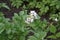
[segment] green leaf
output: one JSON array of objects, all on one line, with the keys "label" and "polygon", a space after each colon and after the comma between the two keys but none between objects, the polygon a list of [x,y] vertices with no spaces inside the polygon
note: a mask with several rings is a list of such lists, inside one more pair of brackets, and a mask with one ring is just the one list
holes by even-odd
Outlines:
[{"label": "green leaf", "polygon": [[24,15],[24,11],[20,11],[19,13],[20,15]]},{"label": "green leaf", "polygon": [[59,31],[56,35],[56,37],[60,37],[60,33]]},{"label": "green leaf", "polygon": [[28,40],[38,40],[36,37],[32,36],[30,36]]},{"label": "green leaf", "polygon": [[56,33],[56,29],[57,30],[55,26],[51,24],[49,27],[50,29],[51,34],[52,33]]},{"label": "green leaf", "polygon": [[7,3],[0,3],[0,8],[5,7],[3,8],[10,9],[6,4]]},{"label": "green leaf", "polygon": [[60,7],[60,5],[56,5],[56,8],[59,9]]},{"label": "green leaf", "polygon": [[8,34],[10,34],[12,30],[11,29],[7,29],[6,32]]},{"label": "green leaf", "polygon": [[34,8],[36,4],[36,1],[33,1],[29,3],[28,7],[30,8]]},{"label": "green leaf", "polygon": [[18,40],[25,40],[25,36],[20,36],[20,39]]},{"label": "green leaf", "polygon": [[47,20],[44,19],[41,24],[42,27],[40,28],[44,29],[45,29],[45,28],[47,25]]},{"label": "green leaf", "polygon": [[10,0],[13,7],[19,8],[22,4],[24,2],[21,0]]},{"label": "green leaf", "polygon": [[1,11],[0,13],[0,17],[2,17],[4,15]]},{"label": "green leaf", "polygon": [[4,24],[2,23],[0,23],[0,35],[5,29]]},{"label": "green leaf", "polygon": [[38,31],[40,32],[35,33],[35,36],[39,39],[44,39],[47,33],[43,31]]},{"label": "green leaf", "polygon": [[55,20],[58,16],[58,14],[50,14],[50,18],[49,19]]},{"label": "green leaf", "polygon": [[55,35],[51,35],[46,38],[56,39],[56,36]]}]

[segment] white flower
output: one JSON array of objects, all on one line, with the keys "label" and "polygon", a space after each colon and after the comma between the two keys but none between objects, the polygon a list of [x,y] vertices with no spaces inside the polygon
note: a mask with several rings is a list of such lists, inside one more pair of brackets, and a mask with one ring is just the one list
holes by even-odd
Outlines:
[{"label": "white flower", "polygon": [[28,24],[29,24],[34,21],[33,17],[28,17],[31,15],[28,15],[27,19],[24,21]]},{"label": "white flower", "polygon": [[34,16],[35,19],[37,19],[37,15],[38,16],[36,12],[34,11],[30,11],[30,15]]},{"label": "white flower", "polygon": [[34,11],[30,11],[30,13],[27,17],[25,21],[28,25],[29,24],[35,20],[33,19],[38,19],[38,17],[36,16],[38,16],[36,12]]},{"label": "white flower", "polygon": [[58,21],[57,17],[56,19],[55,17],[55,21]]}]

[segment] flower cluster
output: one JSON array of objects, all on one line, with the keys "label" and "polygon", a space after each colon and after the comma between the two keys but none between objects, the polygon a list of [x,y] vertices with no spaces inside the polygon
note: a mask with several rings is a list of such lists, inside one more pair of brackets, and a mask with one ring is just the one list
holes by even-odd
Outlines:
[{"label": "flower cluster", "polygon": [[33,19],[37,19],[38,17],[37,18],[38,15],[34,10],[32,11],[30,11],[29,15],[27,17],[25,22],[28,24],[29,24],[35,20]]}]

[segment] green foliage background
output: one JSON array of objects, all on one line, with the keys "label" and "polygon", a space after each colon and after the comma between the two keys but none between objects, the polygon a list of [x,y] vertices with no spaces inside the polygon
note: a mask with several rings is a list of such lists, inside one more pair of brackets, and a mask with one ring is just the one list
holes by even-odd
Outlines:
[{"label": "green foliage background", "polygon": [[[10,0],[11,4],[13,7],[19,8],[22,7],[23,10],[19,12],[19,15],[17,13],[14,13],[14,16],[12,17],[12,20],[9,19],[4,17],[2,12],[0,12],[0,38],[1,40],[26,40],[27,39],[27,40],[48,40],[48,38],[52,39],[52,40],[60,40],[59,38],[60,38],[60,33],[59,30],[60,30],[60,0]],[[38,13],[40,17],[40,19],[35,20],[34,22],[28,25],[25,23],[25,19],[27,14],[27,10],[37,8],[39,9],[39,12]],[[5,3],[0,3],[0,8],[4,7],[3,8],[7,8],[9,10],[10,8]],[[45,18],[43,20],[41,20],[41,17],[42,15],[46,15],[46,13],[49,14],[49,19],[48,20]],[[28,36],[28,38],[25,37],[29,34],[29,32],[33,32],[35,34],[31,36]],[[51,33],[51,35],[47,36],[48,33],[49,31]],[[58,21],[55,21],[55,18],[57,18],[58,19]],[[27,2],[27,4],[23,4],[24,2]],[[50,22],[50,20],[53,20]],[[55,24],[55,23],[57,23]],[[27,28],[27,27],[29,27]],[[28,28],[30,28],[28,29]],[[47,36],[47,37],[46,36]]]}]

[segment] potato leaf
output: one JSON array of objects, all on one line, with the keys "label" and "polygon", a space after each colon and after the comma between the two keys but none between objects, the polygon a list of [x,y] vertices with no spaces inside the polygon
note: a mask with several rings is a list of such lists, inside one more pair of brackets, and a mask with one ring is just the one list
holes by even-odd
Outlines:
[{"label": "potato leaf", "polygon": [[56,39],[57,37],[54,35],[51,35],[46,38]]},{"label": "potato leaf", "polygon": [[56,37],[60,37],[60,33],[59,31],[56,35]]},{"label": "potato leaf", "polygon": [[49,27],[50,27],[50,32],[52,33],[56,33],[56,29],[57,30],[55,26],[51,24]]}]

